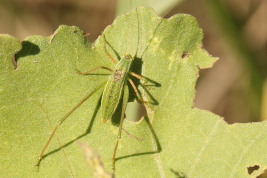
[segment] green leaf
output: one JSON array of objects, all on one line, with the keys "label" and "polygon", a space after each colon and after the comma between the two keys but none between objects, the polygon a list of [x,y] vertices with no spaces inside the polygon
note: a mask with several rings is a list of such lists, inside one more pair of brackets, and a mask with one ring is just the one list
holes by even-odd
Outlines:
[{"label": "green leaf", "polygon": [[[119,61],[119,56],[128,53],[136,56],[131,70],[150,79],[146,84],[147,90],[143,89],[138,80],[134,80],[144,99],[151,103],[147,107],[148,115],[136,124],[125,119],[123,127],[128,133],[143,140],[139,141],[122,132],[122,138],[119,145],[116,157],[116,177],[242,177],[255,177],[264,171],[267,165],[266,136],[266,122],[228,125],[223,119],[216,115],[193,107],[193,103],[195,92],[195,85],[200,69],[211,67],[216,60],[203,50],[201,44],[203,34],[196,21],[192,16],[182,14],[174,16],[166,21],[157,17],[152,9],[141,7],[129,14],[118,17],[104,32],[107,43],[107,50],[115,60]],[[59,128],[47,149],[39,166],[34,168],[34,164],[50,136],[58,120],[71,110],[87,93],[107,79],[110,72],[99,69],[86,76],[82,76],[76,73],[75,69],[86,71],[102,65],[113,69],[115,65],[105,53],[103,36],[98,38],[93,48],[82,33],[77,27],[60,26],[54,35],[47,38],[39,36],[32,36],[22,42],[22,50],[16,54],[18,66],[15,71],[12,62],[12,57],[21,47],[18,40],[4,34],[0,38],[1,61],[0,106],[0,137],[1,141],[0,150],[0,177],[72,177],[90,177],[92,174],[76,141],[85,143],[98,152],[108,172],[111,172],[113,153],[117,138],[120,107],[109,124],[105,124],[100,121],[102,87],[74,112],[67,119]],[[250,175],[247,168],[259,164],[259,169]]]}]

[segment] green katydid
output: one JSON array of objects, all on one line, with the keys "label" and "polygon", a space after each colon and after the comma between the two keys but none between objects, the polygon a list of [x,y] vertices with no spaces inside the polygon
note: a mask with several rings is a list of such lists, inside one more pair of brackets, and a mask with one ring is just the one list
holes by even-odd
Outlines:
[{"label": "green katydid", "polygon": [[[55,133],[58,128],[66,119],[72,113],[91,96],[99,89],[105,85],[105,87],[102,95],[101,106],[101,120],[106,123],[110,120],[116,109],[120,101],[122,94],[123,96],[122,108],[121,113],[120,124],[115,147],[113,155],[112,164],[112,169],[115,170],[115,162],[116,154],[119,142],[121,138],[122,129],[123,121],[127,103],[129,98],[129,89],[127,84],[127,80],[131,84],[138,98],[141,102],[146,103],[140,96],[136,87],[133,82],[129,77],[129,74],[137,78],[142,80],[147,81],[145,78],[135,73],[130,71],[131,65],[134,59],[135,55],[131,55],[127,53],[122,56],[118,64],[107,51],[105,47],[106,45],[106,40],[103,34],[103,38],[105,42],[104,49],[106,53],[109,57],[116,65],[114,70],[103,66],[99,66],[86,72],[82,73],[77,70],[77,72],[83,75],[87,74],[95,70],[100,68],[108,70],[112,72],[108,80],[106,80],[99,85],[93,88],[74,108],[70,111],[58,122],[46,144],[41,153],[35,165],[36,167],[42,159],[43,155]],[[136,53],[138,48],[142,41],[137,45]],[[130,48],[131,39],[129,41],[129,46]],[[170,11],[169,10],[164,16]],[[143,38],[148,34],[148,32]],[[156,25],[155,24],[152,28]],[[131,35],[131,29],[130,32]]]},{"label": "green katydid", "polygon": [[[113,70],[103,66],[100,66],[84,73],[80,73],[84,75],[97,69],[102,68],[114,72],[110,76],[109,80],[102,83],[102,84],[95,88],[85,97],[67,114],[58,122],[47,143],[37,161],[35,165],[38,165],[41,160],[44,153],[56,131],[60,124],[62,124],[65,119],[85,101],[96,91],[100,88],[106,83],[105,88],[103,92],[101,105],[102,107],[101,120],[106,123],[110,120],[116,109],[119,103],[122,94],[123,92],[123,104],[121,116],[120,125],[117,142],[114,151],[112,168],[115,170],[115,158],[118,144],[121,137],[122,127],[123,120],[125,111],[129,96],[129,90],[126,82],[126,78],[133,87],[140,101],[144,102],[141,98],[134,84],[130,78],[128,78],[128,73],[140,79],[143,78],[142,77],[132,72],[130,72],[130,68],[133,60],[133,56],[126,54],[121,59],[117,64],[114,71]],[[114,63],[116,63],[114,59],[107,53]],[[79,74],[80,72],[77,70]]]}]

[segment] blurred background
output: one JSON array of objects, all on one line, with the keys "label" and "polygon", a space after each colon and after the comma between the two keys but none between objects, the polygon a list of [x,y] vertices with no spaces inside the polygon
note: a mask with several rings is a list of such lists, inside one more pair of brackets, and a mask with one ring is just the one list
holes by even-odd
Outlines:
[{"label": "blurred background", "polygon": [[[235,123],[258,122],[267,118],[267,82],[266,78],[267,74],[267,0],[180,0],[176,6],[164,17],[169,17],[177,13],[183,13],[190,14],[196,18],[204,33],[203,47],[213,56],[221,58],[215,64],[213,68],[200,71],[200,76],[197,82],[196,88],[195,107],[202,109],[208,110],[223,117],[230,124]],[[93,43],[107,25],[111,24],[116,16],[131,11],[130,0],[23,0],[0,0],[0,34],[7,33],[17,38],[21,41],[28,36],[36,35],[49,36],[62,24],[78,26],[83,31],[89,33],[88,40]],[[142,6],[152,6],[160,17],[167,12],[178,0],[132,0],[132,7]]]}]

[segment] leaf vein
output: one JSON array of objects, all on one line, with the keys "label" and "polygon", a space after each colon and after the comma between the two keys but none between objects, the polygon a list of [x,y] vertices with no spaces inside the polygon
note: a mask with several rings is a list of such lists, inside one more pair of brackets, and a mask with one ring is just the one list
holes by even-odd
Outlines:
[{"label": "leaf vein", "polygon": [[208,136],[207,137],[202,148],[199,153],[193,165],[192,166],[190,171],[189,172],[188,177],[191,177],[192,174],[195,169],[196,166],[199,162],[202,155],[202,154],[208,145],[209,143],[209,141],[214,133],[215,133],[219,124],[223,119],[219,119],[216,123],[215,125]]},{"label": "leaf vein", "polygon": [[263,127],[260,131],[258,135],[252,140],[251,141],[245,148],[243,152],[241,154],[237,162],[232,171],[231,175],[229,176],[230,178],[233,177],[234,173],[235,173],[236,169],[241,162],[244,157],[244,156],[247,152],[250,147],[255,143],[255,139],[256,140],[261,136],[267,125],[267,122],[266,122]]}]

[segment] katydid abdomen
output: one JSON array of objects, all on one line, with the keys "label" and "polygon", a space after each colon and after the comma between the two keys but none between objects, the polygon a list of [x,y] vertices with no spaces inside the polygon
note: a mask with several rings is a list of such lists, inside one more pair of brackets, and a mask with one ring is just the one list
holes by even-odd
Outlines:
[{"label": "katydid abdomen", "polygon": [[114,71],[113,72],[110,76],[108,81],[105,87],[102,97],[102,102],[101,109],[102,111],[101,120],[106,123],[110,120],[116,109],[119,103],[122,93],[123,87],[127,78],[128,74],[129,71],[133,60],[131,55],[124,55],[121,59],[117,64]]}]

